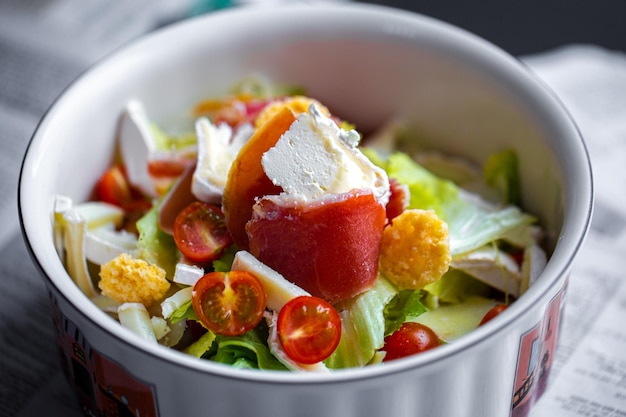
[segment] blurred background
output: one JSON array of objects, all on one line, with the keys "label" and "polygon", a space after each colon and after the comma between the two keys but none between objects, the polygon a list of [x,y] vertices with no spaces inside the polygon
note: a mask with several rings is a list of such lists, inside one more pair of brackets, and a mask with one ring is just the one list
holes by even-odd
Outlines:
[{"label": "blurred background", "polygon": [[514,1],[490,0],[472,1],[456,0],[361,0],[359,2],[381,4],[413,11],[437,18],[464,28],[492,42],[514,55],[524,55],[542,52],[568,44],[593,44],[607,48],[626,52],[626,0],[536,0]]}]

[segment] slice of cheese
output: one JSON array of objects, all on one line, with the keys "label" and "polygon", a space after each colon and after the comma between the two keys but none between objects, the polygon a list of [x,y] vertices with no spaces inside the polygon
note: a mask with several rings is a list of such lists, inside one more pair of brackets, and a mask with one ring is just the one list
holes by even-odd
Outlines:
[{"label": "slice of cheese", "polygon": [[193,287],[189,286],[179,290],[175,293],[169,297],[162,301],[161,306],[162,314],[165,319],[169,319],[174,312],[179,308],[185,304],[192,301],[192,295]]},{"label": "slice of cheese", "polygon": [[461,270],[481,281],[501,291],[516,297],[521,296],[521,282],[522,278],[520,268],[512,256],[494,247],[488,245],[461,256],[452,259],[451,267]]},{"label": "slice of cheese", "polygon": [[150,320],[150,316],[144,305],[140,303],[124,303],[118,307],[118,317],[121,324],[134,332],[144,339],[157,344],[157,339],[152,326],[152,321]]},{"label": "slice of cheese", "polygon": [[187,264],[179,262],[176,265],[173,281],[174,282],[185,285],[194,286],[199,279],[205,274],[204,269],[198,266],[194,265]]},{"label": "slice of cheese", "polygon": [[233,132],[229,125],[223,123],[218,126],[214,125],[206,118],[201,118],[196,121],[195,127],[198,140],[198,159],[192,182],[192,192],[196,198],[202,201],[212,203],[220,203],[222,197],[230,166],[236,155],[238,150],[233,148],[230,143]]},{"label": "slice of cheese", "polygon": [[139,189],[146,195],[153,197],[157,197],[158,195],[148,169],[149,161],[150,156],[157,150],[150,126],[149,120],[143,105],[138,101],[133,100],[128,103],[120,121],[119,140],[121,154],[129,181],[131,184]]},{"label": "slice of cheese", "polygon": [[266,303],[268,308],[278,313],[282,307],[291,299],[300,296],[311,296],[308,292],[286,279],[280,274],[261,262],[248,252],[244,251],[240,251],[236,253],[232,266],[232,270],[240,270],[248,272],[257,277],[261,282],[265,290],[267,298]]},{"label": "slice of cheese", "polygon": [[344,193],[354,189],[372,189],[378,201],[383,205],[387,203],[389,196],[389,181],[385,171],[371,163],[358,149],[360,135],[354,130],[347,131],[339,128],[335,122],[321,113],[313,103],[307,113],[302,113],[272,148],[263,155],[262,164],[266,174],[274,184],[281,186],[286,194],[306,201],[330,193],[335,194]]}]

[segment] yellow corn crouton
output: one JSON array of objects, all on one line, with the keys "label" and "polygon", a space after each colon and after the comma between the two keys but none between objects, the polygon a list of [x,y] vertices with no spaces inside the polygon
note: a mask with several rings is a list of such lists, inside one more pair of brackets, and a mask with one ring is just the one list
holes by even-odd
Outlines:
[{"label": "yellow corn crouton", "polygon": [[286,99],[269,104],[265,107],[263,109],[257,117],[255,123],[255,127],[258,128],[268,121],[283,108],[286,107],[290,108],[295,114],[303,113],[308,111],[310,104],[315,103],[323,115],[330,116],[330,111],[318,101],[314,99],[303,96],[294,96]]},{"label": "yellow corn crouton", "polygon": [[101,265],[100,276],[101,279],[98,285],[103,294],[121,303],[139,303],[149,306],[154,302],[163,298],[170,287],[170,283],[166,278],[166,273],[164,269],[140,259],[133,259],[130,255],[123,253],[110,261]]},{"label": "yellow corn crouton", "polygon": [[419,289],[439,279],[449,268],[451,260],[448,230],[447,224],[443,221],[431,210],[409,209],[394,218],[392,224],[384,229],[381,243],[379,260],[381,273],[394,284],[402,289]]}]

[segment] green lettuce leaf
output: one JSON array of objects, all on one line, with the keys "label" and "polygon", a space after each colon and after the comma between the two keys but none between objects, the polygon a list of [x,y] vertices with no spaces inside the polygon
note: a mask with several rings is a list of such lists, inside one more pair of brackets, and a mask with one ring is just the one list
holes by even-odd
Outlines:
[{"label": "green lettuce leaf", "polygon": [[409,188],[410,196],[409,208],[416,209],[433,209],[438,216],[448,224],[449,230],[451,252],[453,256],[474,250],[489,243],[503,238],[509,231],[522,227],[526,227],[537,220],[533,217],[523,212],[517,207],[512,205],[498,206],[489,203],[476,194],[470,193],[460,188],[451,181],[440,178],[431,173],[421,166],[406,154],[398,152],[392,154],[385,160],[373,150],[367,150],[366,155],[376,164],[385,169],[389,177],[395,179]]},{"label": "green lettuce leaf", "polygon": [[164,269],[168,278],[172,279],[174,275],[176,266],[180,256],[173,237],[159,228],[158,223],[158,209],[161,202],[157,202],[136,224],[139,233],[138,244],[138,252],[137,256],[150,263],[155,264]]},{"label": "green lettuce leaf", "polygon": [[357,296],[338,307],[342,320],[342,333],[340,342],[334,353],[324,361],[327,367],[334,369],[365,366],[373,357],[376,351],[383,346],[386,324],[384,313],[386,305],[397,295],[398,290],[383,277],[379,277],[373,288],[366,292]]},{"label": "green lettuce leaf", "polygon": [[200,338],[182,350],[184,352],[190,355],[200,358],[212,347],[216,337],[216,335],[212,332],[208,330]]},{"label": "green lettuce leaf", "polygon": [[191,300],[183,304],[170,315],[169,319],[173,324],[181,320],[186,319],[197,321],[199,320],[193,308],[192,302]]},{"label": "green lettuce leaf", "polygon": [[489,156],[483,168],[483,176],[486,183],[497,191],[500,196],[503,203],[519,205],[521,198],[519,171],[519,167],[517,155],[513,150],[508,149]]},{"label": "green lettuce leaf", "polygon": [[236,245],[232,245],[226,249],[220,258],[213,261],[212,263],[214,271],[219,272],[227,272],[231,270],[235,255],[239,249]]},{"label": "green lettuce leaf", "polygon": [[389,335],[399,329],[404,322],[415,318],[427,311],[426,307],[421,302],[422,296],[422,292],[418,290],[402,290],[387,304],[384,310],[385,323],[385,336]]},{"label": "green lettuce leaf", "polygon": [[202,355],[202,358],[240,368],[268,370],[284,370],[288,369],[271,354],[266,342],[268,333],[267,326],[263,320],[255,329],[240,336],[227,336],[217,335],[209,350]]},{"label": "green lettuce leaf", "polygon": [[389,156],[386,163],[381,167],[387,171],[389,177],[394,178],[399,182],[409,187],[410,195],[409,208],[428,209],[434,210],[439,217],[446,221],[447,213],[449,209],[458,203],[459,197],[459,188],[452,181],[446,180],[436,176],[414,161],[409,155],[402,153],[394,153]]},{"label": "green lettuce leaf", "polygon": [[157,150],[165,152],[169,152],[173,150],[179,150],[191,147],[197,145],[197,139],[195,133],[191,132],[178,136],[173,136],[166,133],[158,126],[153,123],[150,126],[153,142]]},{"label": "green lettuce leaf", "polygon": [[412,320],[421,323],[432,329],[439,337],[443,341],[447,343],[464,335],[477,328],[484,315],[497,303],[493,300],[482,297],[475,296],[469,297],[461,303],[441,306],[433,310],[428,311]]},{"label": "green lettuce leaf", "polygon": [[454,256],[474,250],[505,237],[509,231],[521,227],[528,227],[536,221],[535,217],[522,212],[518,207],[510,205],[506,206],[497,206],[489,204],[476,195],[460,191],[458,200],[446,206],[446,210],[443,219],[448,223],[450,236],[451,255]]},{"label": "green lettuce leaf", "polygon": [[252,75],[243,79],[233,87],[233,93],[238,94],[250,95],[257,98],[268,98],[289,96],[302,95],[306,95],[306,90],[302,87],[297,85],[279,84],[265,77],[258,75]]},{"label": "green lettuce leaf", "polygon": [[492,294],[493,290],[490,286],[476,279],[462,271],[454,269],[451,269],[438,280],[426,286],[423,290],[436,297],[437,303],[441,302],[454,304],[463,302],[470,297],[479,296],[487,297]]}]

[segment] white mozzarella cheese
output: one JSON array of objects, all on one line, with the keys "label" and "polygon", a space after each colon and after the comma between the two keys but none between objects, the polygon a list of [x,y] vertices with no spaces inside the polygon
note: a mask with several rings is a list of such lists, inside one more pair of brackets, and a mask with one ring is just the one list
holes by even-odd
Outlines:
[{"label": "white mozzarella cheese", "polygon": [[321,113],[313,103],[307,113],[302,113],[286,132],[282,135],[276,144],[263,155],[262,164],[265,172],[274,184],[281,186],[286,194],[304,200],[314,199],[329,193],[335,194],[347,192],[353,189],[371,189],[380,203],[385,206],[389,197],[389,181],[385,171],[371,163],[358,149],[360,137],[355,130],[346,131],[338,127],[334,121]]}]

